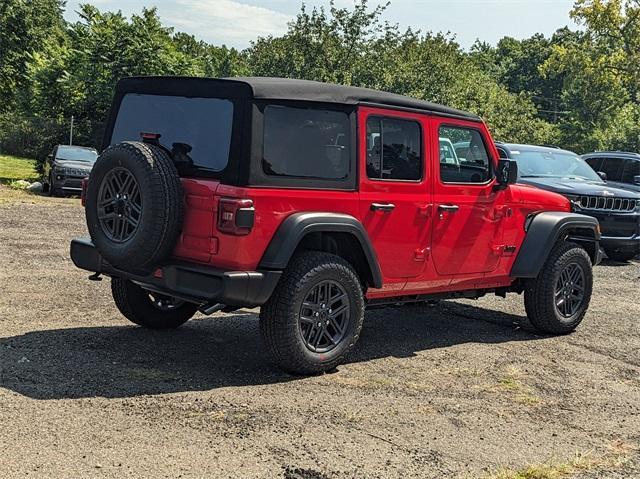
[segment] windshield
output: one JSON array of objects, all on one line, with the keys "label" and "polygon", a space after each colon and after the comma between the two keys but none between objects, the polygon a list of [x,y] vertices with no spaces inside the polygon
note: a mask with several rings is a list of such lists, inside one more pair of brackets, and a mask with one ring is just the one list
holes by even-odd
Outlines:
[{"label": "windshield", "polygon": [[603,183],[602,179],[598,175],[586,162],[574,154],[558,151],[543,151],[521,150],[519,151],[511,151],[512,157],[517,161],[519,174],[520,178],[532,178],[539,177],[558,178],[591,181]]},{"label": "windshield", "polygon": [[159,134],[159,142],[171,152],[174,159],[187,167],[212,172],[220,172],[228,165],[232,131],[234,105],[231,100],[216,98],[205,98],[127,93],[122,100],[111,138],[111,145],[127,140],[140,141],[141,132]]},{"label": "windshield", "polygon": [[77,161],[88,162],[92,163],[96,161],[98,155],[96,150],[84,148],[69,146],[59,146],[56,155],[57,159],[73,161]]}]

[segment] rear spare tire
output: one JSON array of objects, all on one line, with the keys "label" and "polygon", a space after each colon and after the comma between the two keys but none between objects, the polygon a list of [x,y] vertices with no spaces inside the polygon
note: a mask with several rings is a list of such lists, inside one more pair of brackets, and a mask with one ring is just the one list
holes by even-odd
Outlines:
[{"label": "rear spare tire", "polygon": [[173,249],[181,231],[184,211],[183,195],[178,173],[168,153],[159,146],[138,142],[122,142],[106,149],[99,157],[91,173],[86,195],[86,216],[88,229],[94,244],[104,259],[117,268],[129,270],[148,270],[169,255]]}]

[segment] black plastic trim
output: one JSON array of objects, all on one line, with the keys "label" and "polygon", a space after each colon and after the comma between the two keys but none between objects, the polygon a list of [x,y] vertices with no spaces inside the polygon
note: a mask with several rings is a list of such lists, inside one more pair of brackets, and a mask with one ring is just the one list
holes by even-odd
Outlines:
[{"label": "black plastic trim", "polygon": [[161,278],[151,274],[126,272],[115,268],[105,262],[89,238],[76,238],[71,241],[70,250],[72,260],[77,267],[89,271],[130,280],[149,290],[177,297],[187,301],[199,304],[215,302],[238,307],[255,307],[263,304],[268,300],[276,286],[282,272],[274,270],[266,271],[224,271],[204,265],[175,262],[158,265],[162,272]]},{"label": "black plastic trim", "polygon": [[373,287],[381,288],[383,283],[382,275],[375,251],[363,226],[357,219],[350,215],[333,213],[306,212],[308,213],[295,213],[286,218],[279,227],[265,252],[259,265],[260,270],[284,270],[300,242],[308,234],[318,232],[335,232],[351,234],[358,240],[370,269]]},{"label": "black plastic trim", "polygon": [[595,243],[592,258],[593,263],[597,265],[600,237],[598,220],[592,217],[580,214],[563,212],[541,212],[533,217],[528,224],[527,234],[515,261],[510,274],[513,278],[533,278],[537,277],[543,265],[557,241],[565,235],[569,235],[579,229],[585,229],[592,230],[594,234],[593,240],[581,234],[582,241],[590,241]]}]

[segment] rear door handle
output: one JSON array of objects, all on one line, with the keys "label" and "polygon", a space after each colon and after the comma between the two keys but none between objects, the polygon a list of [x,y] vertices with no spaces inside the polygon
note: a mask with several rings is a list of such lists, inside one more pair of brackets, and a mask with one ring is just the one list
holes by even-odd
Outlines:
[{"label": "rear door handle", "polygon": [[390,212],[394,210],[395,209],[395,205],[391,203],[384,204],[378,203],[372,203],[370,207],[371,211],[377,211]]},{"label": "rear door handle", "polygon": [[439,205],[438,208],[439,210],[444,211],[451,212],[455,212],[459,210],[459,206],[457,205],[452,205],[448,204],[450,205]]}]

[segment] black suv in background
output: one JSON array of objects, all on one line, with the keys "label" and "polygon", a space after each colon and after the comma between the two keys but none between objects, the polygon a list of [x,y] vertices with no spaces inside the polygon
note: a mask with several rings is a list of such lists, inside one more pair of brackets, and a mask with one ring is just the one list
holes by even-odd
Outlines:
[{"label": "black suv in background", "polygon": [[93,148],[71,145],[57,145],[47,157],[44,165],[43,186],[43,190],[51,196],[57,196],[73,194],[79,195],[82,190],[82,180],[88,177],[98,156],[97,150]]},{"label": "black suv in background", "polygon": [[532,185],[542,189],[562,194],[572,202],[572,208],[576,212],[592,216],[599,220],[602,236],[600,243],[609,258],[618,261],[626,261],[635,257],[640,251],[640,193],[605,182],[588,163],[573,152],[556,148],[529,145],[496,143],[501,158],[515,159],[518,164],[519,183]]},{"label": "black suv in background", "polygon": [[640,154],[629,152],[610,151],[608,152],[597,152],[584,155],[582,157],[593,169],[606,175],[606,181],[613,186],[640,192]]}]

